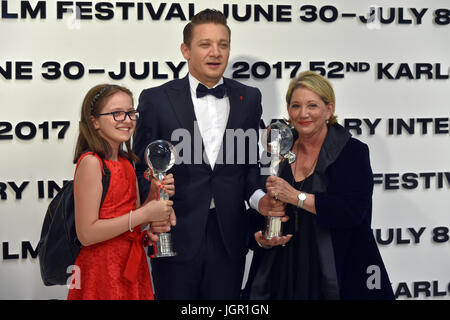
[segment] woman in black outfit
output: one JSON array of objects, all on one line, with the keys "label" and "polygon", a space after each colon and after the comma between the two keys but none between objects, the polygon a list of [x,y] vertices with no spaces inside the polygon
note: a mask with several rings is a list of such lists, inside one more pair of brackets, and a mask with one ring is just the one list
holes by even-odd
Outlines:
[{"label": "woman in black outfit", "polygon": [[283,227],[285,236],[268,240],[264,239],[261,232],[257,232],[254,236],[257,243],[247,285],[247,294],[254,299],[394,299],[390,281],[371,230],[373,179],[367,145],[352,137],[350,133],[336,122],[334,91],[328,80],[313,72],[306,71],[291,81],[286,96],[289,121],[295,130],[295,141],[291,151],[296,154],[296,161],[289,165],[286,160],[280,164],[280,177],[269,176],[266,181],[267,193],[279,201],[286,203],[286,214],[290,217]]}]

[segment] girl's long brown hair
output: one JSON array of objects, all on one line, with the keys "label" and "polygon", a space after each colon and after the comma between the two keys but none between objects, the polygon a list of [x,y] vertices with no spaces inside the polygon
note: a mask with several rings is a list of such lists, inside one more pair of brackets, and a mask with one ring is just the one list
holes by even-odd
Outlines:
[{"label": "girl's long brown hair", "polygon": [[[81,115],[79,123],[79,133],[76,145],[73,162],[76,163],[81,155],[86,152],[91,151],[103,158],[111,157],[112,150],[108,142],[100,136],[96,129],[93,127],[92,117],[97,117],[106,102],[107,98],[120,91],[121,91],[129,95],[133,101],[133,96],[131,91],[125,87],[117,85],[101,84],[90,89],[83,100],[81,111]],[[119,156],[123,156],[132,162],[140,161],[131,149],[130,139],[124,143],[127,150],[123,150],[123,143],[119,148]]]}]

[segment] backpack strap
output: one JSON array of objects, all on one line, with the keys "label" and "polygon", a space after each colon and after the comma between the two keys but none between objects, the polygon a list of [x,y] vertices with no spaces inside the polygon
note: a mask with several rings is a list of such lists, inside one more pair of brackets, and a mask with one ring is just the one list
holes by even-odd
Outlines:
[{"label": "backpack strap", "polygon": [[101,201],[100,206],[101,207],[104,201],[109,187],[110,181],[110,177],[111,173],[106,164],[104,161],[104,159],[99,157],[101,161],[102,175],[102,184],[103,188]]}]

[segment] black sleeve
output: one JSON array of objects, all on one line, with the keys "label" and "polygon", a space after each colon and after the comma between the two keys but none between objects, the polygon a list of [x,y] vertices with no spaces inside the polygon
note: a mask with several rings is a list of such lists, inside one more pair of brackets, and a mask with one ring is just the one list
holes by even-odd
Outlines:
[{"label": "black sleeve", "polygon": [[372,170],[370,165],[369,150],[367,146],[361,142],[353,140],[353,142],[348,144],[344,149],[338,158],[327,170],[327,177],[329,182],[326,192],[315,194],[315,203],[317,215],[317,222],[322,225],[334,228],[344,227],[353,227],[361,224],[366,217],[370,212],[372,200],[373,184],[373,177]]},{"label": "black sleeve", "polygon": [[150,88],[142,92],[139,98],[137,110],[139,113],[139,118],[137,122],[136,130],[133,139],[133,150],[140,160],[136,165],[136,174],[138,182],[141,202],[143,202],[147,197],[150,186],[150,182],[144,178],[144,173],[147,168],[144,156],[144,152],[149,143],[153,141],[157,135],[158,130],[157,115],[152,104],[152,92]]}]

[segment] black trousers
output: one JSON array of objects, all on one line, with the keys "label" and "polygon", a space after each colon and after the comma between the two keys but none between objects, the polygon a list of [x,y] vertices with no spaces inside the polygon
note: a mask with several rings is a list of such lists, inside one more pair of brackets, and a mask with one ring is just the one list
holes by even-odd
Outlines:
[{"label": "black trousers", "polygon": [[240,299],[240,294],[245,265],[245,256],[231,258],[226,251],[221,237],[216,214],[214,209],[210,210],[205,233],[200,250],[191,261],[177,263],[171,262],[169,258],[151,258],[152,275],[155,294],[155,299],[160,300],[206,300],[210,299],[219,300],[235,300]]}]

